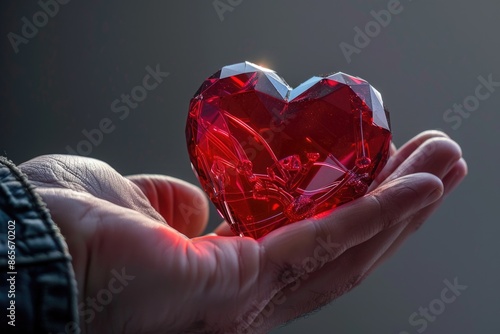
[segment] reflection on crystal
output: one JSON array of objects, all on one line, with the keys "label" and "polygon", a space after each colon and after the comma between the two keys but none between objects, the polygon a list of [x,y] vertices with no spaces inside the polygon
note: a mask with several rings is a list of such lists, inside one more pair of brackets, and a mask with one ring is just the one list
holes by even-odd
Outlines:
[{"label": "reflection on crystal", "polygon": [[375,88],[371,87],[370,88],[372,103],[372,107],[374,123],[379,126],[384,128],[388,130],[390,130],[388,115],[385,110],[383,106],[383,103],[381,95]]},{"label": "reflection on crystal", "polygon": [[371,159],[368,157],[364,156],[357,158],[355,163],[357,167],[361,169],[369,167],[371,163]]},{"label": "reflection on crystal", "polygon": [[365,194],[368,188],[370,179],[369,174],[366,173],[358,175],[354,174],[350,174],[350,177],[347,183],[347,186],[352,188],[354,192],[354,193],[362,195]]},{"label": "reflection on crystal", "polygon": [[296,198],[286,207],[284,212],[287,218],[291,220],[296,221],[312,217],[314,215],[315,203],[313,199],[307,196],[300,196]]},{"label": "reflection on crystal", "polygon": [[217,159],[213,161],[213,162],[211,170],[212,174],[216,176],[223,176],[225,169],[224,165],[221,160]]},{"label": "reflection on crystal", "polygon": [[279,162],[280,164],[285,170],[290,171],[298,171],[301,167],[300,157],[297,155],[292,155],[294,156],[289,156],[280,160]]},{"label": "reflection on crystal", "polygon": [[384,109],[381,94],[362,79],[339,72],[325,77],[313,77],[292,90],[274,71],[246,62],[225,67],[204,82],[191,101],[186,130],[189,153],[193,167],[203,187],[218,210],[227,221],[236,234],[258,238],[281,226],[317,215],[363,195],[372,181],[387,161],[391,136],[388,115]]},{"label": "reflection on crystal", "polygon": [[252,162],[249,160],[244,160],[239,162],[238,161],[237,169],[238,173],[249,176],[253,175],[252,172]]}]

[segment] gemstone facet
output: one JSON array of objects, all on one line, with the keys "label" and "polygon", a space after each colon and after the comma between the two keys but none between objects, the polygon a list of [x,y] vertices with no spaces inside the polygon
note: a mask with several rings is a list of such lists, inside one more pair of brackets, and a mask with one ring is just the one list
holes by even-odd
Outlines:
[{"label": "gemstone facet", "polygon": [[391,138],[389,115],[384,108],[381,94],[364,80],[340,72],[329,76],[315,76],[293,89],[273,71],[248,62],[224,67],[204,82],[191,100],[186,129],[188,149],[193,168],[203,188],[220,213],[238,235],[259,238],[279,227],[324,213],[342,204],[364,195],[373,180],[387,162]]}]

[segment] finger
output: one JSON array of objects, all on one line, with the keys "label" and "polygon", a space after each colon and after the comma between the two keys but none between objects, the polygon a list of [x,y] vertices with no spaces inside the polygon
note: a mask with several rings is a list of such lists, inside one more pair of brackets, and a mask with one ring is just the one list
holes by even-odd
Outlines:
[{"label": "finger", "polygon": [[194,237],[199,235],[205,230],[208,220],[208,202],[202,190],[191,184],[181,180],[172,177],[161,175],[135,175],[126,177],[140,188],[152,206],[167,222],[173,228],[189,237]]},{"label": "finger", "polygon": [[[281,290],[273,290],[266,300],[267,304],[260,308],[262,318],[271,308],[274,312],[270,324],[264,324],[269,327],[278,324],[287,322],[317,309],[328,304],[354,288],[365,278],[364,274],[387,247],[385,241],[377,235],[372,238],[373,242],[360,244],[346,251],[317,271],[313,269],[322,260],[312,255],[305,258],[301,264],[289,268],[289,274],[281,276],[281,281],[284,286]],[[255,317],[254,322],[250,324],[250,328],[259,327],[259,317]],[[392,228],[402,228],[397,225]]]},{"label": "finger", "polygon": [[392,157],[395,153],[396,155],[397,149],[397,148],[395,144],[393,143],[395,142],[391,142],[389,152],[389,157]]},{"label": "finger", "polygon": [[442,194],[442,183],[438,178],[430,174],[421,173],[409,175],[393,181],[363,197],[339,207],[327,216],[319,219],[311,219],[289,225],[271,233],[261,240],[263,251],[263,266],[268,267],[264,272],[270,273],[268,278],[271,284],[276,284],[282,272],[291,266],[299,265],[303,259],[316,253],[323,253],[323,264],[336,258],[346,250],[364,242],[384,230],[413,215],[422,208],[436,201]]},{"label": "finger", "polygon": [[[428,140],[434,138],[449,138],[446,134],[440,131],[430,130],[421,133],[411,139],[398,150],[392,154],[384,168],[374,181],[368,190],[370,191],[374,189],[379,185],[400,166],[402,162],[406,160],[412,153],[424,143]],[[391,145],[391,151],[393,149]]]},{"label": "finger", "polygon": [[[375,235],[368,240],[339,253],[333,260],[325,263],[324,256],[326,249],[321,252],[315,251],[303,258],[301,262],[286,267],[279,277],[279,286],[283,287],[280,291],[273,290],[274,295],[269,295],[266,309],[274,308],[273,321],[286,322],[299,316],[313,311],[329,303],[355,287],[364,279],[365,275],[390,246],[407,224],[401,223],[390,227]],[[317,249],[325,249],[325,242],[317,241]],[[340,248],[340,244],[334,245],[328,241],[334,247]],[[255,326],[254,322],[251,326]]]},{"label": "finger", "polygon": [[447,196],[454,191],[457,186],[461,183],[468,173],[468,166],[465,159],[461,158],[460,160],[456,162],[454,166],[446,176],[442,183],[446,183],[444,194]]},{"label": "finger", "polygon": [[372,267],[370,272],[383,262],[394,254],[408,237],[417,230],[434,211],[439,207],[446,196],[457,186],[462,182],[467,173],[467,165],[464,159],[462,158],[455,162],[450,170],[446,172],[446,176],[442,176],[444,189],[443,197],[431,205],[423,209],[410,219],[409,224],[405,225],[404,228],[396,227],[379,233],[389,240],[389,238],[394,239],[391,246],[388,249]]},{"label": "finger", "polygon": [[[282,298],[275,298],[280,304],[275,316],[283,321],[292,319],[299,315],[313,310],[329,302],[349,290],[361,281],[364,275],[387,250],[405,228],[407,224],[397,224],[375,235],[367,241],[352,247],[344,253],[345,247],[341,242],[333,242],[329,239],[318,241],[316,249],[308,256],[303,257],[301,263],[292,260],[282,268],[278,277],[278,285],[290,285],[280,292]],[[452,143],[431,143],[426,149],[419,152],[410,160],[414,162],[422,160],[417,158],[428,152],[437,152],[433,157],[436,161],[432,161],[428,164],[417,164],[416,168],[405,167],[405,171],[415,173],[418,168],[429,171],[440,176],[448,170],[450,161],[454,161],[461,154]],[[324,258],[319,259],[318,246],[329,246],[335,260],[327,264],[320,270]],[[408,151],[408,145],[401,151],[405,160],[424,142],[430,138],[419,138],[423,140]],[[323,254],[329,251],[323,248]],[[392,170],[394,172],[400,164]],[[287,250],[286,254],[292,254]],[[300,245],[295,245],[300,249]],[[296,289],[301,289],[294,293]],[[269,299],[273,298],[272,294]]]},{"label": "finger", "polygon": [[455,163],[461,158],[462,154],[460,146],[457,143],[450,139],[441,137],[435,137],[427,140],[420,146],[397,167],[382,183],[383,184],[402,176],[418,172],[425,172],[433,174],[440,178],[445,176]]},{"label": "finger", "polygon": [[236,235],[231,229],[229,225],[226,221],[223,221],[222,223],[217,226],[214,230],[214,233],[219,236],[234,236]]},{"label": "finger", "polygon": [[411,223],[406,226],[404,230],[402,230],[395,241],[387,250],[382,257],[375,262],[369,272],[370,272],[393,255],[401,246],[406,239],[417,230],[422,224],[439,206],[442,202],[464,179],[468,172],[467,164],[464,159],[460,159],[454,166],[450,172],[443,178],[444,189],[444,193],[443,197],[428,207],[425,208],[414,217]]},{"label": "finger", "polygon": [[407,225],[407,230],[410,230],[409,234],[415,232],[430,215],[441,205],[444,200],[464,179],[468,172],[467,164],[462,157],[459,161],[457,161],[447,174],[443,178],[444,192],[442,198],[441,198],[430,206],[423,209],[419,212],[416,215],[412,220],[411,224]]},{"label": "finger", "polygon": [[[286,286],[280,291],[269,297],[266,309],[275,309],[274,317],[281,322],[285,322],[295,318],[299,315],[307,313],[331,302],[356,286],[385,260],[393,254],[410,234],[414,232],[414,226],[415,220],[410,220],[410,224],[402,223],[391,227],[379,233],[367,241],[349,249],[340,255],[333,261],[326,264],[319,270],[314,271],[321,259],[314,255],[303,259],[301,264],[289,268],[290,274],[280,276]],[[461,158],[444,178],[445,194],[449,194],[463,179],[467,172],[465,161]],[[422,215],[417,220],[425,220],[432,213],[442,200],[440,199],[434,203],[420,211]]]},{"label": "finger", "polygon": [[[358,269],[367,275],[369,271],[365,269],[370,267],[370,271],[374,269],[386,259],[393,255],[402,243],[421,226],[426,219],[438,208],[445,198],[463,179],[467,172],[465,160],[460,159],[447,174],[443,179],[444,190],[443,195],[439,200],[424,208],[408,219],[408,223],[402,223],[381,232],[377,235],[364,243],[353,248],[351,259],[352,263],[361,263],[366,267]],[[370,266],[368,261],[371,254],[375,255],[380,254],[380,256],[374,257],[375,260]],[[381,244],[383,240],[387,247],[377,249],[377,245]],[[368,248],[370,251],[366,251]]]}]

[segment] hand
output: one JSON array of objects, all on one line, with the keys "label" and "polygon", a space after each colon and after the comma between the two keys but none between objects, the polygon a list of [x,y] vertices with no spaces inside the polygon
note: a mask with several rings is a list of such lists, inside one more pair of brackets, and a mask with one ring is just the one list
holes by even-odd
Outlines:
[{"label": "hand", "polygon": [[81,325],[84,332],[157,333],[227,333],[261,333],[328,303],[354,287],[375,268],[393,253],[410,234],[415,231],[440,204],[444,195],[448,194],[462,181],[467,171],[459,146],[440,132],[425,132],[414,138],[398,150],[394,148],[390,160],[367,195],[347,204],[320,218],[310,219],[283,227],[258,240],[233,236],[225,224],[212,233],[200,237],[207,224],[208,207],[204,194],[196,187],[174,178],[157,175],[122,176],[105,163],[94,159],[59,155],[40,156],[19,166],[36,187],[66,239],[72,257],[79,293]]}]

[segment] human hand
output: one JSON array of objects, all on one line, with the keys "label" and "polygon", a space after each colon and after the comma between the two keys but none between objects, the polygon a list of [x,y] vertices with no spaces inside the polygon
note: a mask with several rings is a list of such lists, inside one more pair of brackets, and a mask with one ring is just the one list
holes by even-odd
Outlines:
[{"label": "human hand", "polygon": [[326,304],[354,287],[397,248],[441,203],[443,194],[449,193],[464,177],[467,169],[458,145],[439,132],[426,132],[416,137],[393,153],[387,165],[367,195],[347,204],[320,218],[310,219],[283,227],[258,240],[233,236],[225,224],[212,233],[200,236],[207,223],[208,207],[204,194],[197,188],[177,179],[156,175],[141,175],[125,178],[105,163],[93,159],[61,155],[41,156],[20,165],[45,201],[68,244],[78,285],[82,328],[84,332],[157,333],[201,332],[256,333],[263,332]]}]

